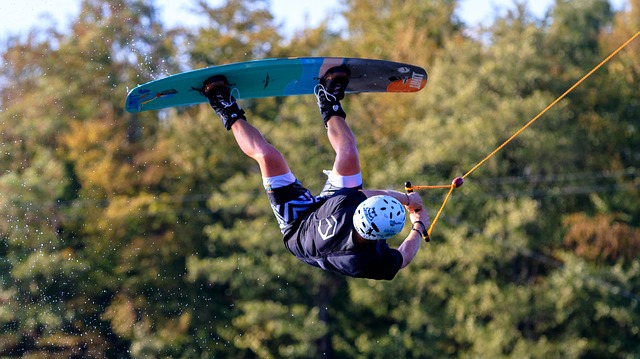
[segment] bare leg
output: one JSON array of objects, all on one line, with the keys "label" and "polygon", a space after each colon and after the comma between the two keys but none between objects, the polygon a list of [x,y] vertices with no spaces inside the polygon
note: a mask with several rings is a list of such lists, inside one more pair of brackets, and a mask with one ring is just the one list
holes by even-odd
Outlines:
[{"label": "bare leg", "polygon": [[360,165],[355,136],[344,118],[339,116],[332,116],[327,123],[327,132],[329,140],[336,154],[334,165],[332,171],[341,176],[350,176],[360,173]]},{"label": "bare leg", "polygon": [[257,129],[246,121],[242,119],[235,122],[231,128],[231,130],[241,150],[248,156],[256,161],[260,168],[263,177],[273,177],[285,174],[290,171],[285,159],[279,151],[269,143]]}]

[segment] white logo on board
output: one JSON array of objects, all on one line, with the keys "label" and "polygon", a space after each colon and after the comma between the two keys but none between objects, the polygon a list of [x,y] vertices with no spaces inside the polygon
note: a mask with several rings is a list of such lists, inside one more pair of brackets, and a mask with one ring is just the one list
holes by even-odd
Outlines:
[{"label": "white logo on board", "polygon": [[416,73],[414,72],[412,75],[409,86],[412,88],[418,89],[419,90],[420,89],[422,85],[422,81],[424,80],[424,76],[422,74]]}]

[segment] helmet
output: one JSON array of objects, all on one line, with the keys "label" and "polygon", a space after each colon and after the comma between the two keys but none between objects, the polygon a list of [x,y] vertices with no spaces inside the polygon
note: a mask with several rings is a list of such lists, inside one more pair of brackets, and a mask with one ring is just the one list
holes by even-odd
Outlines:
[{"label": "helmet", "polygon": [[360,203],[355,212],[353,218],[354,227],[360,236],[369,240],[385,240],[395,235],[401,231],[404,226],[405,220],[405,210],[403,205],[397,200],[392,197],[383,195],[373,196]]}]

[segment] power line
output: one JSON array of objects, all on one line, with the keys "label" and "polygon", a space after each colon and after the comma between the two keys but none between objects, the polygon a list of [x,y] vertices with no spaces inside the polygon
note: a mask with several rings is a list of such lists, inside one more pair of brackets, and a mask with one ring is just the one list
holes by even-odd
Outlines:
[{"label": "power line", "polygon": [[[500,185],[511,186],[520,184],[529,185],[538,185],[558,183],[562,183],[566,185],[553,187],[545,186],[541,188],[523,189],[519,188],[515,191],[503,191],[499,190],[488,192],[474,193],[475,198],[481,196],[485,198],[524,197],[540,196],[546,194],[565,196],[593,193],[608,193],[627,190],[630,186],[634,188],[640,188],[640,171],[633,168],[619,171],[580,172],[546,175],[529,175],[496,177],[474,180],[471,185],[476,184],[492,188]],[[37,200],[23,200],[20,195],[15,195],[8,202],[29,209],[38,209],[60,207],[68,207],[73,205],[87,207],[107,207],[113,199],[97,199],[80,197],[67,200]],[[178,195],[158,194],[152,194],[151,198],[160,202],[170,204],[178,204],[204,202],[211,198],[211,192]],[[599,183],[584,184],[599,179],[623,179],[624,182],[609,183],[605,184]],[[139,196],[118,196],[119,199],[128,198],[134,199]]]}]

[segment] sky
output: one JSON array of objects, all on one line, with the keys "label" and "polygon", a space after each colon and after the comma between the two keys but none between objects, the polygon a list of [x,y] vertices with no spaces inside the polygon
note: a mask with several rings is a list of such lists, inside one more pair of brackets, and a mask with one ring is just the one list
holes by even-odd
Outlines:
[{"label": "sky", "polygon": [[[0,39],[5,39],[8,35],[23,33],[32,27],[40,21],[53,21],[61,29],[68,28],[71,19],[78,15],[81,0],[1,0],[0,11]],[[316,26],[326,15],[339,10],[341,0],[313,0],[309,1],[295,0],[272,0],[272,9],[277,21],[283,25],[285,33],[292,33],[307,26]],[[490,23],[495,10],[502,11],[513,7],[514,0],[460,0],[461,6],[458,10],[458,16],[466,23],[471,26],[483,23]],[[197,18],[191,11],[196,0],[155,0],[156,5],[160,8],[162,18],[168,26],[184,23],[188,24],[193,23]],[[555,0],[530,0],[526,1],[531,12],[540,18]],[[611,0],[615,9],[620,9],[627,5],[629,0]],[[221,3],[221,0],[207,0],[213,5]],[[516,0],[521,2],[526,0]]]}]

